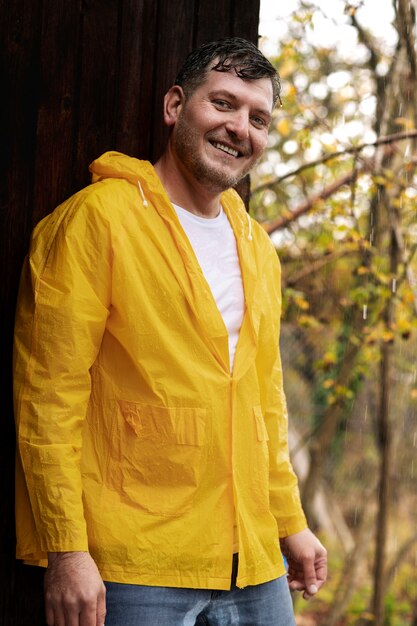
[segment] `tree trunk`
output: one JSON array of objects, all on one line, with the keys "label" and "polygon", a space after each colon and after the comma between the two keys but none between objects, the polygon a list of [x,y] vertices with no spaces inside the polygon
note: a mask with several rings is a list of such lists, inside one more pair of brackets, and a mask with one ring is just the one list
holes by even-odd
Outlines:
[{"label": "tree trunk", "polygon": [[384,613],[384,605],[386,548],[388,533],[388,524],[391,496],[391,472],[393,461],[393,452],[392,429],[389,412],[389,391],[390,373],[392,362],[392,346],[384,345],[382,349],[382,356],[380,372],[380,400],[378,428],[378,443],[380,455],[380,466],[378,495],[379,505],[377,519],[374,574],[374,590],[372,604],[372,610],[375,626],[382,626]]},{"label": "tree trunk", "polygon": [[[392,419],[390,412],[390,401],[389,394],[393,356],[394,340],[383,343],[381,350],[379,419],[377,426],[377,443],[380,455],[379,490],[378,488],[379,505],[377,520],[374,572],[374,589],[372,603],[372,610],[375,626],[382,626],[384,617],[384,600],[386,588],[385,581],[387,539],[392,490],[392,478],[395,460],[394,449],[394,437]],[[393,219],[391,223],[391,229],[389,249],[391,273],[393,277],[397,276],[399,257],[399,252],[397,240],[395,235]],[[385,327],[388,332],[392,330],[395,313],[394,293],[392,293],[385,306],[384,317]],[[393,209],[388,209],[389,213],[393,213]]]}]

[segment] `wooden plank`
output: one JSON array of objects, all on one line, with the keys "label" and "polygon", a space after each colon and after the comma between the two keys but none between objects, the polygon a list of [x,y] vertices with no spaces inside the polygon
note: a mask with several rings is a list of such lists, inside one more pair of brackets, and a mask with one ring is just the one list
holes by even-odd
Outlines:
[{"label": "wooden plank", "polygon": [[72,193],[74,189],[71,165],[74,158],[74,135],[76,122],[74,102],[78,88],[77,79],[77,72],[80,43],[79,38],[80,30],[81,7],[79,1],[55,0],[53,12],[48,2],[44,4],[42,22],[40,88],[38,110],[35,181],[35,203],[33,219],[34,224]]},{"label": "wooden plank", "polygon": [[14,500],[14,451],[15,439],[12,402],[11,357],[14,315],[17,288],[22,262],[27,246],[31,225],[36,137],[36,119],[39,82],[39,52],[41,33],[41,7],[39,1],[16,0],[12,2],[0,0],[1,29],[0,46],[2,86],[1,110],[2,146],[0,157],[1,178],[0,201],[0,232],[2,240],[0,247],[1,280],[0,289],[0,326],[1,332],[0,355],[0,366],[2,374],[2,396],[0,426],[0,496],[2,504],[0,518],[0,549],[2,566],[0,570],[0,623],[15,626],[15,607],[19,598],[22,612],[27,618],[23,625],[34,624],[31,620],[41,600],[39,594],[32,603],[26,602],[19,574],[15,569]]},{"label": "wooden plank", "polygon": [[152,159],[156,160],[161,153],[168,137],[168,133],[163,123],[162,108],[164,95],[169,87],[173,84],[179,68],[186,56],[192,48],[195,12],[195,0],[184,0],[180,3],[169,0],[158,0],[158,13],[157,30],[155,34],[156,50],[154,72],[155,77],[154,82],[152,128],[153,126],[152,141]]},{"label": "wooden plank", "polygon": [[117,84],[119,61],[118,25],[119,19],[119,0],[83,0],[82,5],[81,37],[82,41],[78,85],[77,120],[76,158],[73,164],[73,173],[75,186],[80,188],[90,182],[90,176],[87,166],[102,153],[115,147],[115,120],[117,108]]},{"label": "wooden plank", "polygon": [[232,11],[231,26],[231,35],[245,38],[257,44],[258,38],[259,15],[260,7],[260,0],[231,0],[230,6]]},{"label": "wooden plank", "polygon": [[231,0],[232,17],[231,30],[231,34],[235,37],[243,37],[251,41],[256,44],[258,43],[258,32],[259,18],[260,0]]},{"label": "wooden plank", "polygon": [[140,158],[149,158],[151,153],[152,119],[152,94],[154,86],[154,71],[155,39],[157,12],[157,3],[153,0],[126,0],[121,4],[120,33],[120,71],[118,83],[115,149]]},{"label": "wooden plank", "polygon": [[14,575],[15,587],[13,598],[13,606],[11,611],[9,611],[7,620],[1,623],[10,626],[45,626],[43,591],[44,568],[26,565],[19,561],[15,565]]},{"label": "wooden plank", "polygon": [[196,47],[204,43],[226,37],[231,35],[231,20],[232,18],[231,3],[227,2],[220,3],[207,0],[201,0],[197,5],[197,12],[196,26],[193,39],[193,46]]}]

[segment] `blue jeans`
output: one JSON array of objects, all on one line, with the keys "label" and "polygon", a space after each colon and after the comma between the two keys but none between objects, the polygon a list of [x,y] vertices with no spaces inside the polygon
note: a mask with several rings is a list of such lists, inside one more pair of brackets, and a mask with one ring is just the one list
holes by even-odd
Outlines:
[{"label": "blue jeans", "polygon": [[222,591],[123,584],[106,582],[107,596],[107,613],[105,626],[295,626],[292,602],[287,581],[285,576],[269,582],[240,589],[236,587],[234,574],[230,591]]}]

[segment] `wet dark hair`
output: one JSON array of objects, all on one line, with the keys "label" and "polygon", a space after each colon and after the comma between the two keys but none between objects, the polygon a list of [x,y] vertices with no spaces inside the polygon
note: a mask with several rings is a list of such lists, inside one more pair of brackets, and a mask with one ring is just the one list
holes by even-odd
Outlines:
[{"label": "wet dark hair", "polygon": [[[244,80],[254,80],[267,77],[271,80],[273,92],[273,107],[280,98],[281,87],[277,71],[255,45],[241,37],[226,38],[207,43],[192,51],[186,59],[176,78],[175,83],[183,88],[187,98],[205,81],[208,71],[228,72],[233,70],[238,77]],[[211,67],[209,66],[212,62],[216,63]]]}]

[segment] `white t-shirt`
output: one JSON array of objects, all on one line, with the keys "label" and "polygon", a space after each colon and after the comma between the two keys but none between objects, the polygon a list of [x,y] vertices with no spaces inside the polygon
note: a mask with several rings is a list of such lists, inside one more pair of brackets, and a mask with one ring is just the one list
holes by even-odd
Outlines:
[{"label": "white t-shirt", "polygon": [[243,319],[245,306],[243,285],[235,237],[226,215],[222,209],[216,218],[206,218],[197,216],[178,205],[174,205],[180,222],[190,242],[222,316],[228,333],[230,364],[230,370],[232,371],[237,342]]}]

